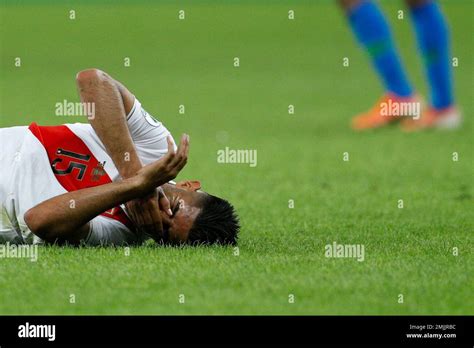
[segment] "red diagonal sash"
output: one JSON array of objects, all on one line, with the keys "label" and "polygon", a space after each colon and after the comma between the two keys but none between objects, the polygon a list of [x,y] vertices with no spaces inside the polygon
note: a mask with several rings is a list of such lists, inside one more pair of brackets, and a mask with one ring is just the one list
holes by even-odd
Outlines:
[{"label": "red diagonal sash", "polygon": [[[39,126],[33,122],[29,127],[29,129],[41,143],[44,147],[47,153],[53,173],[60,184],[69,192],[91,187],[107,184],[113,182],[103,168],[104,163],[100,163],[94,156],[86,144],[65,125],[55,126]],[[119,221],[131,229],[133,229],[133,224],[119,205],[101,214],[102,215]]]}]

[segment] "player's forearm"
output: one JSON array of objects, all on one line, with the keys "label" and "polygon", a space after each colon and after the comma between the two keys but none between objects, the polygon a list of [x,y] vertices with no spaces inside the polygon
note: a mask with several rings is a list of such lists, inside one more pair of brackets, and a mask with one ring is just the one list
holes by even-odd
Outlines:
[{"label": "player's forearm", "polygon": [[111,157],[120,174],[124,179],[133,176],[142,166],[127,125],[126,114],[131,108],[133,104],[133,96],[128,92],[125,100],[117,82],[108,75],[101,71],[95,69],[91,69],[79,73],[77,77],[77,83],[82,102],[94,103],[95,107],[95,114],[89,118],[90,123]]},{"label": "player's forearm", "polygon": [[146,193],[144,185],[139,183],[139,178],[132,178],[126,180],[71,192],[58,196],[52,198],[43,202],[32,208],[25,213],[24,219],[30,230],[41,238],[48,241],[53,241],[57,239],[62,239],[67,240],[71,231],[75,231],[95,217],[103,212],[127,201],[141,196]]}]

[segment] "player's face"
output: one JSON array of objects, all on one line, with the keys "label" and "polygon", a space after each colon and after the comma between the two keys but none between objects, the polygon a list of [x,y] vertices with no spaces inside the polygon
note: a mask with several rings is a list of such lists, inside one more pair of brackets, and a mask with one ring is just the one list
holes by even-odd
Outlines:
[{"label": "player's face", "polygon": [[187,241],[190,230],[196,218],[201,211],[201,202],[206,193],[197,190],[201,187],[198,182],[187,181],[179,183],[176,185],[167,184],[163,186],[163,189],[170,202],[170,206],[173,213],[172,217],[163,222],[164,232],[164,241],[173,244],[178,244]]}]

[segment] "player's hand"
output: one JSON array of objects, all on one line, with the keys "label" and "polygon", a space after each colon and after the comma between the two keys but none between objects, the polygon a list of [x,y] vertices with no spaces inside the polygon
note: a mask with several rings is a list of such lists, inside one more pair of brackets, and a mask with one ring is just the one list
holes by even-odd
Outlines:
[{"label": "player's hand", "polygon": [[174,150],[174,144],[170,135],[167,139],[168,143],[168,151],[166,155],[159,160],[152,163],[140,169],[137,174],[140,186],[146,193],[168,182],[176,177],[186,164],[189,151],[189,135],[183,134],[179,145],[177,151]]},{"label": "player's hand", "polygon": [[160,186],[144,197],[127,202],[126,205],[128,214],[138,230],[145,233],[157,241],[163,238],[163,222],[162,211],[171,216],[172,214],[169,201]]}]

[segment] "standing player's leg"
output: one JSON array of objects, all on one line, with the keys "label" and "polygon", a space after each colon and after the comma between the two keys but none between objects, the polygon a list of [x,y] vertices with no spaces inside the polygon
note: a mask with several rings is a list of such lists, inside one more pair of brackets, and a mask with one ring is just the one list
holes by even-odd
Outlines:
[{"label": "standing player's leg", "polygon": [[368,53],[371,59],[375,69],[382,81],[386,92],[384,96],[377,103],[374,108],[367,112],[357,116],[353,120],[353,127],[356,129],[363,129],[379,127],[399,119],[398,117],[384,117],[380,111],[381,106],[384,102],[388,104],[400,101],[415,101],[414,92],[401,61],[392,37],[389,24],[377,4],[369,0],[339,0],[339,3],[346,12],[350,26],[360,44]]},{"label": "standing player's leg", "polygon": [[452,78],[452,71],[450,59],[450,42],[448,26],[439,6],[435,0],[405,0],[410,8],[412,21],[413,21],[419,48],[422,55],[431,92],[431,97],[430,99],[431,107],[424,112],[420,120],[416,121],[412,120],[404,124],[406,129],[414,129],[439,126],[443,127],[454,127],[459,125],[461,117],[455,106],[453,93]]}]

